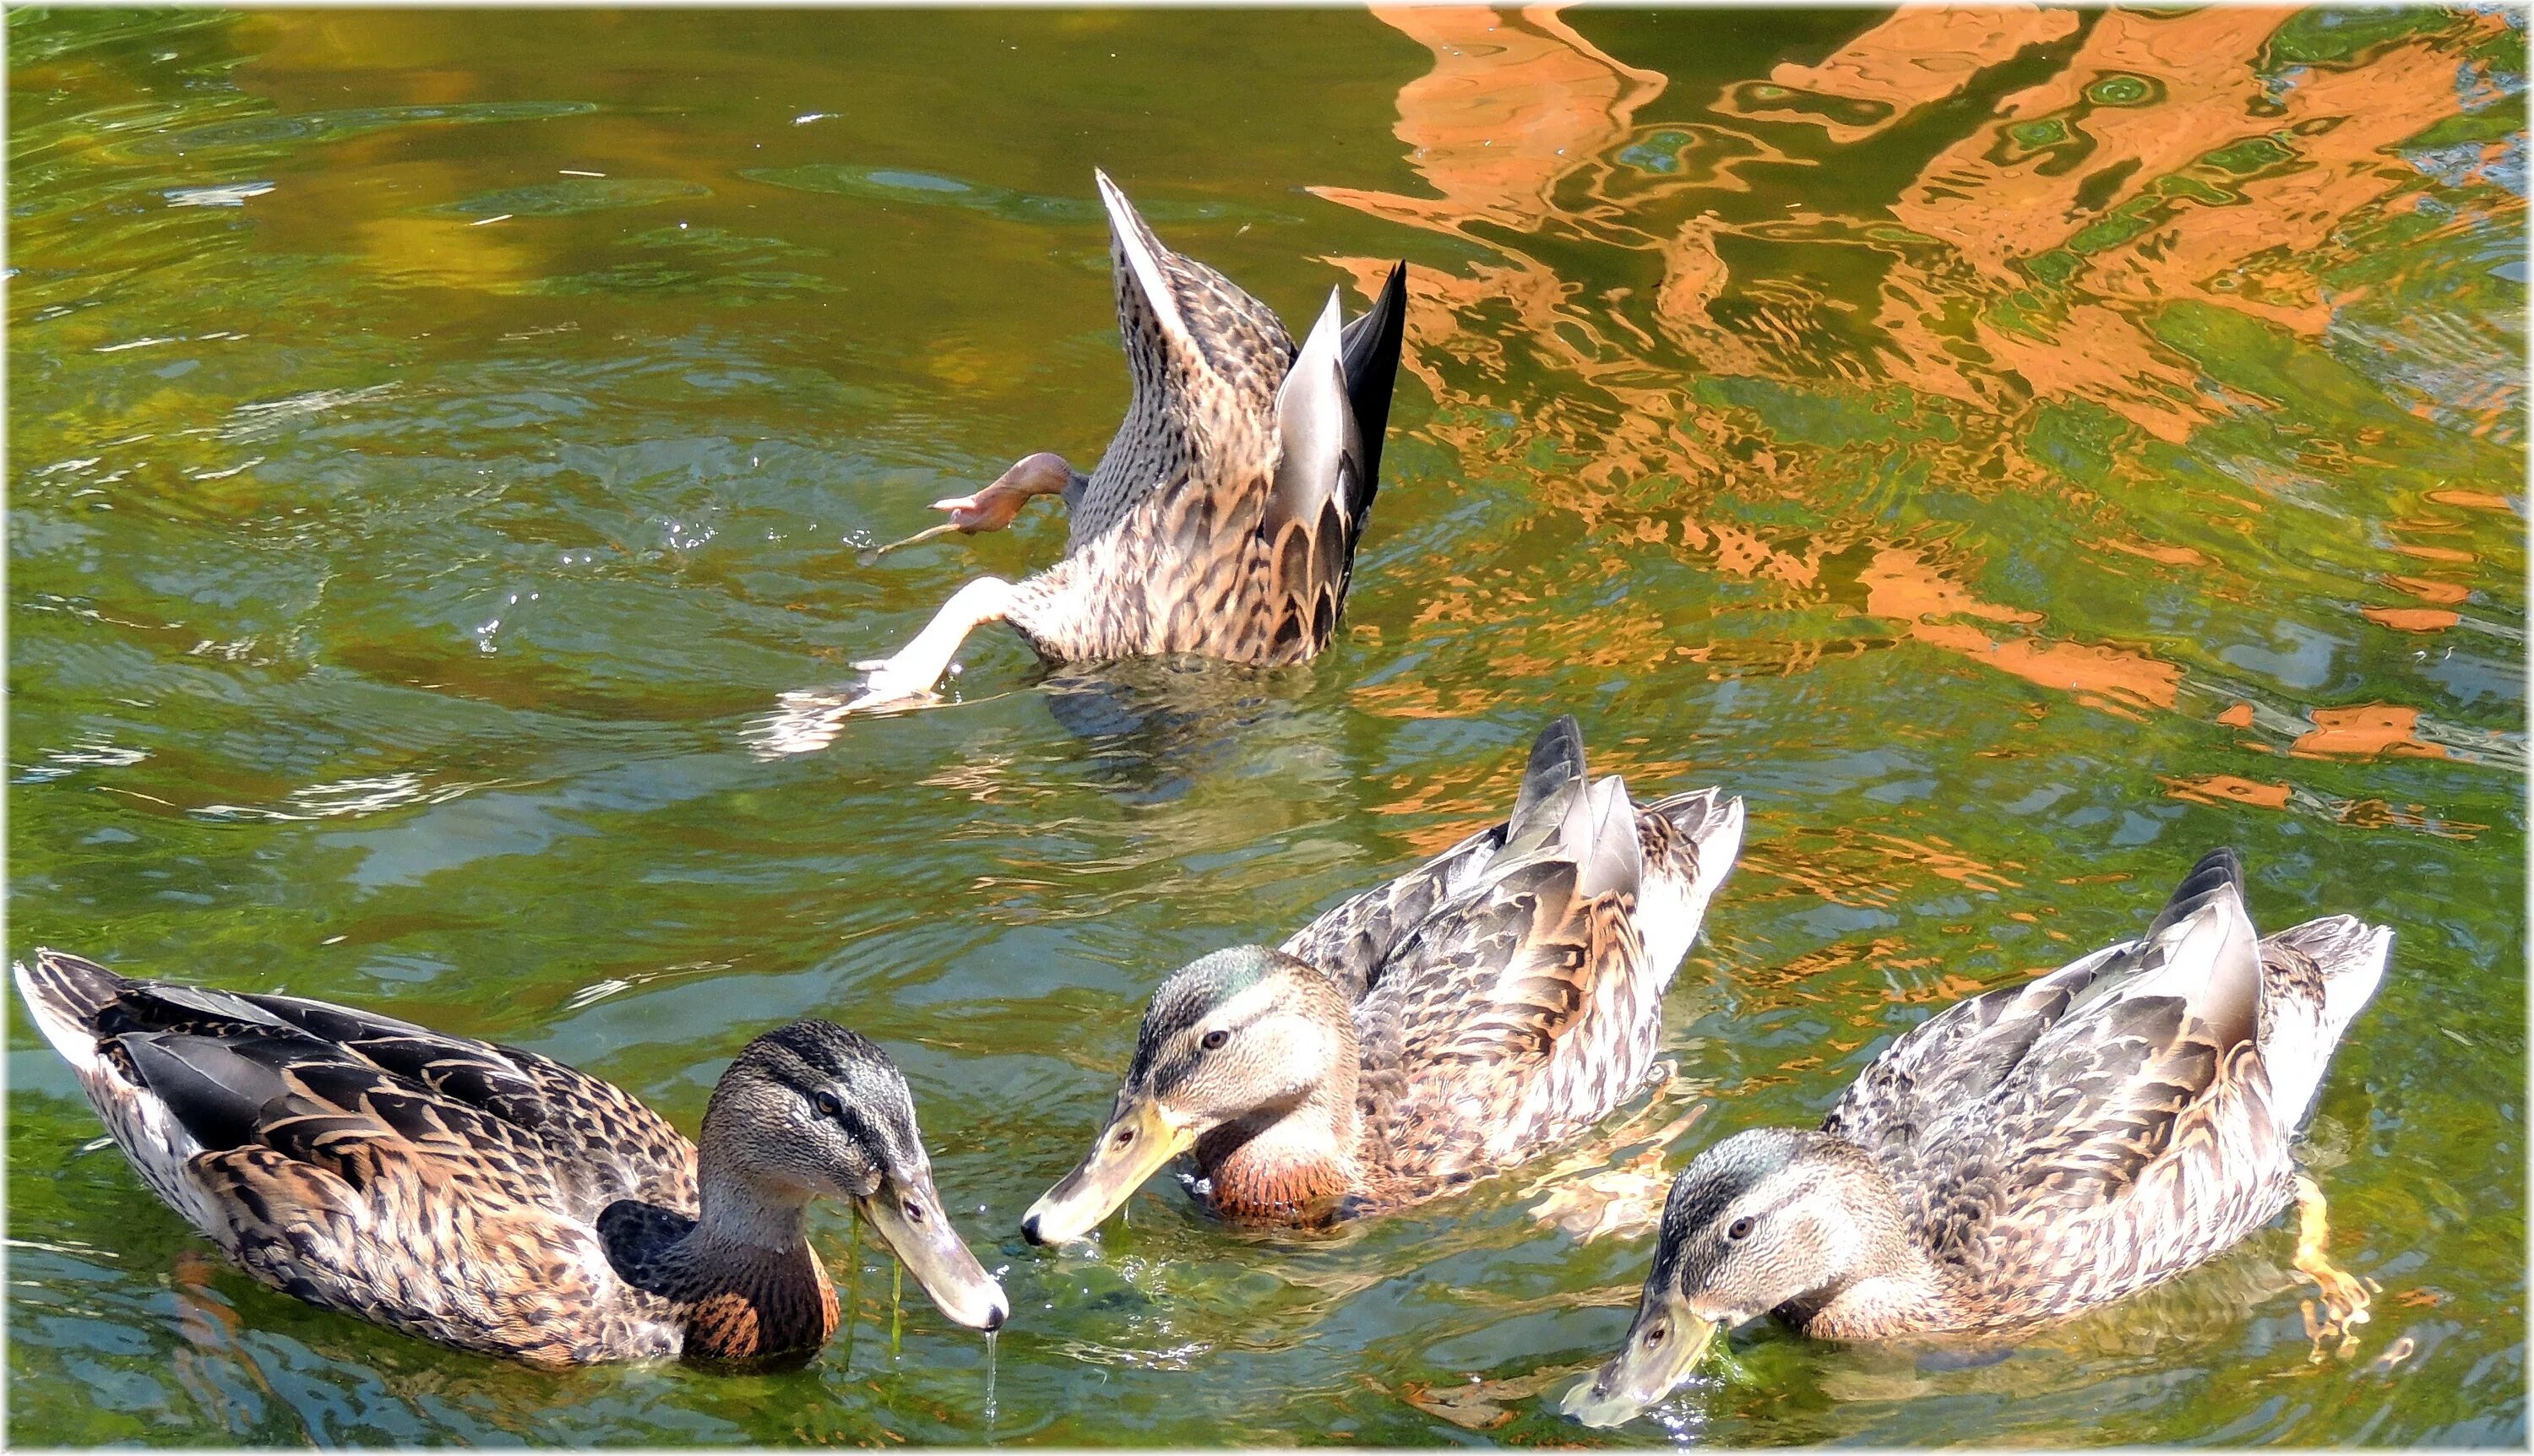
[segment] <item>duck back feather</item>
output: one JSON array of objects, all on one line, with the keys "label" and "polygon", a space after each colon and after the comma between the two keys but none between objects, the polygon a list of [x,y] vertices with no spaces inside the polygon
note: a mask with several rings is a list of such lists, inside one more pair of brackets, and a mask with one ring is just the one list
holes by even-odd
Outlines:
[{"label": "duck back feather", "polygon": [[1617,775],[1589,779],[1577,723],[1562,716],[1538,735],[1507,821],[1480,831],[1400,879],[1342,903],[1288,940],[1282,949],[1319,967],[1355,1004],[1364,1123],[1389,1154],[1404,1198],[1509,1164],[1588,1126],[1644,1085],[1659,1036],[1661,998],[1739,844],[1742,806],[1708,790],[1667,799],[1656,810],[1634,805]]},{"label": "duck back feather", "polygon": [[1962,1001],[1900,1037],[1867,1067],[1825,1119],[1822,1129],[1865,1148],[1901,1195],[1923,1244],[1990,1303],[1965,1317],[1993,1322],[2073,1312],[2175,1275],[2234,1244],[2285,1206],[2294,1166],[2289,1144],[2333,1043],[2381,976],[2389,934],[2339,916],[2258,941],[2244,904],[2240,862],[2222,850],[2197,864],[2138,940],[2103,948],[2037,979]]},{"label": "duck back feather", "polygon": [[15,975],[38,1026],[76,1070],[91,1103],[150,1185],[251,1274],[296,1297],[445,1343],[550,1365],[679,1353],[679,1311],[615,1278],[591,1222],[610,1201],[639,1196],[691,1212],[695,1206],[694,1148],[666,1122],[621,1090],[539,1057],[325,1003],[129,979],[79,957],[39,947]]}]

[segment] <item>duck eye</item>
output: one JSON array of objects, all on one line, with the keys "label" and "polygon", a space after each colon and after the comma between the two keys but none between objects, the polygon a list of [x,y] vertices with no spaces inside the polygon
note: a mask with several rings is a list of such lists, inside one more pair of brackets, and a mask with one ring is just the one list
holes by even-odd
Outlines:
[{"label": "duck eye", "polygon": [[1132,1126],[1118,1128],[1114,1141],[1114,1145],[1121,1149],[1130,1145],[1135,1140],[1135,1132]]},{"label": "duck eye", "polygon": [[1218,1050],[1228,1043],[1230,1032],[1221,1028],[1208,1032],[1201,1040],[1200,1046],[1207,1051]]},{"label": "duck eye", "polygon": [[902,1211],[911,1224],[921,1224],[924,1220],[924,1210],[918,1201],[910,1197],[902,1200]]},{"label": "duck eye", "polygon": [[1650,1348],[1660,1345],[1667,1334],[1667,1327],[1662,1324],[1657,1324],[1648,1328],[1645,1338],[1646,1343]]},{"label": "duck eye", "polygon": [[1752,1217],[1744,1216],[1733,1221],[1726,1231],[1726,1239],[1735,1243],[1747,1238],[1753,1230],[1754,1223]]},{"label": "duck eye", "polygon": [[832,1090],[822,1089],[814,1094],[813,1106],[820,1115],[833,1120],[841,1121],[843,1116],[843,1107],[840,1099]]}]

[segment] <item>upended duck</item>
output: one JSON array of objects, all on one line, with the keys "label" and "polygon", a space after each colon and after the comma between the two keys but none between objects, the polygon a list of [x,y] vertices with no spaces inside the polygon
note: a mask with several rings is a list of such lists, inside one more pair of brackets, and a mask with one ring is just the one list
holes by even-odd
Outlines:
[{"label": "upended duck", "polygon": [[1016,584],[988,576],[966,583],[894,657],[856,664],[870,675],[849,698],[814,692],[788,694],[766,739],[778,753],[822,746],[843,714],[928,698],[970,631],[996,619],[1008,623],[1044,659],[1073,663],[1180,652],[1268,667],[1311,659],[1334,636],[1377,479],[1406,313],[1405,263],[1396,265],[1370,310],[1342,327],[1335,289],[1298,350],[1276,313],[1209,267],[1166,248],[1105,172],[1095,176],[1109,217],[1119,328],[1132,385],[1129,408],[1109,449],[1087,477],[1055,453],[1030,455],[977,494],[936,503],[960,531],[1002,529],[1033,497],[1060,495],[1071,516],[1068,547],[1060,563]]},{"label": "upended duck", "polygon": [[715,1085],[697,1147],[626,1092],[546,1058],[316,1001],[127,979],[81,957],[39,948],[15,976],[39,1031],[72,1065],[111,1134],[151,1188],[254,1277],[299,1299],[449,1345],[550,1366],[661,1357],[751,1363],[815,1352],[839,1325],[838,1298],[807,1239],[806,1206],[821,1195],[851,1201],[950,1319],[992,1331],[1009,1305],[944,1216],[902,1075],[875,1043],[824,1020],[803,1019],[753,1040]]},{"label": "upended duck", "polygon": [[1590,781],[1576,721],[1562,716],[1538,738],[1511,815],[1400,879],[1341,903],[1276,947],[1219,950],[1175,973],[1152,998],[1114,1112],[1086,1159],[1027,1211],[1022,1230],[1035,1243],[1082,1238],[1179,1153],[1193,1151],[1206,1206],[1244,1224],[1304,1225],[1414,1203],[1518,1163],[1579,1134],[1647,1083],[1659,1040],[1662,998],[1740,844],[1744,806],[1708,789],[1635,806],[1617,775]]},{"label": "upended duck", "polygon": [[1592,1426],[1619,1425],[1661,1397],[1692,1369],[1718,1330],[1768,1312],[1816,1339],[1868,1340],[1924,1333],[1996,1330],[2074,1314],[2142,1291],[2222,1253],[2298,1200],[2305,1212],[2298,1266],[2324,1288],[2344,1324],[2365,1318],[2365,1289],[2323,1258],[2322,1197],[2293,1162],[2291,1140],[2310,1114],[2334,1047],[2383,978],[2393,933],[2345,915],[2314,920],[2257,941],[2235,853],[2219,849],[2196,865],[2142,938],[2096,951],[2043,977],[1962,1001],[1900,1038],[1867,1067],[1816,1130],[1745,1130],[1700,1153],[1671,1188],[1641,1304],[1621,1353],[1563,1398],[1563,1409]]}]

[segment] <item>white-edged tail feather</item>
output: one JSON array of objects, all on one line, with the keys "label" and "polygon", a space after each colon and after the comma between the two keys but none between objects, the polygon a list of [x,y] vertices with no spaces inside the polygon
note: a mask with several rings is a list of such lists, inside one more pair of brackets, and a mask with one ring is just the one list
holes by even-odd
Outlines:
[{"label": "white-edged tail feather", "polygon": [[94,1016],[122,989],[123,979],[95,963],[38,946],[30,960],[16,962],[12,969],[23,1002],[43,1038],[85,1078],[94,1073],[101,1063]]},{"label": "white-edged tail feather", "polygon": [[[2271,1109],[2283,1131],[2299,1128],[2311,1116],[2336,1046],[2354,1017],[2373,999],[2386,973],[2394,933],[2387,927],[2368,925],[2353,916],[2339,915],[2311,921],[2278,933],[2262,943],[2271,963],[2263,968],[2271,983],[2263,1007],[2262,1054],[2271,1088]],[[2320,976],[2320,1000],[2304,971],[2307,961]]]}]

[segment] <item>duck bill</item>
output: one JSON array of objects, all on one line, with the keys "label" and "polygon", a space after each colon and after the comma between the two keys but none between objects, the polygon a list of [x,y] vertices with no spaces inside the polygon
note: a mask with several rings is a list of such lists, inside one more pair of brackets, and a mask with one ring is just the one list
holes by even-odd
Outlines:
[{"label": "duck bill", "polygon": [[1622,1425],[1662,1399],[1690,1374],[1712,1342],[1720,1325],[1691,1312],[1684,1301],[1674,1294],[1642,1307],[1621,1352],[1562,1397],[1560,1409],[1586,1426],[1600,1427]]},{"label": "duck bill", "polygon": [[1037,1244],[1051,1244],[1082,1239],[1118,1208],[1141,1184],[1195,1143],[1195,1129],[1167,1113],[1154,1100],[1142,1099],[1118,1115],[1101,1134],[1091,1154],[1032,1206],[1023,1220],[1024,1234]]},{"label": "duck bill", "polygon": [[[953,1228],[929,1178],[920,1178],[912,1187],[886,1179],[872,1196],[857,1201],[858,1209],[944,1315],[962,1325],[991,1331],[1001,1326],[1010,1308],[999,1283],[988,1274]],[[911,1202],[921,1215],[907,1213]]]}]

